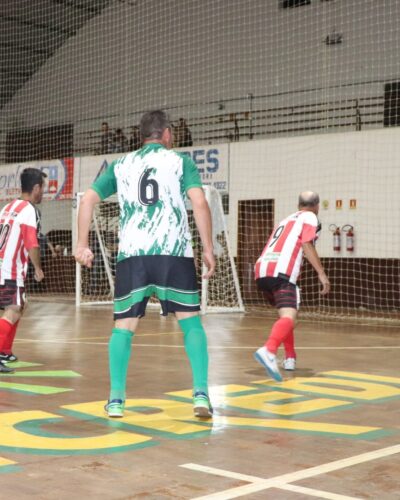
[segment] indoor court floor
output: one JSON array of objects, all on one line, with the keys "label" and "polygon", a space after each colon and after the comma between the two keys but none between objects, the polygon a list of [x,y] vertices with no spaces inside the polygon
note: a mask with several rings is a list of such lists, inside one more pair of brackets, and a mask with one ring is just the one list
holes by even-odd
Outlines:
[{"label": "indoor court floor", "polygon": [[343,321],[326,323],[313,320],[300,320],[296,333],[298,370],[284,373],[283,383],[273,382],[253,359],[253,353],[265,340],[273,319],[259,313],[237,314],[209,314],[203,318],[209,341],[211,394],[216,413],[213,420],[200,420],[192,417],[191,376],[178,325],[173,317],[164,318],[149,309],[134,339],[128,382],[127,410],[123,419],[108,419],[103,410],[108,391],[107,343],[112,324],[111,308],[106,306],[76,309],[73,303],[31,302],[19,327],[14,351],[20,358],[13,375],[0,375],[0,498],[27,499],[155,499],[228,499],[232,498],[281,500],[330,499],[336,500],[357,499],[400,500],[400,338],[398,325],[350,325]]}]

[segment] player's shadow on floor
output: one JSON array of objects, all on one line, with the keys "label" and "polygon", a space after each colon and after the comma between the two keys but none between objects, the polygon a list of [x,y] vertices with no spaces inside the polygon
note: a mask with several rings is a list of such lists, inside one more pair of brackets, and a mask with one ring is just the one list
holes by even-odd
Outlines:
[{"label": "player's shadow on floor", "polygon": [[315,371],[313,369],[309,368],[297,368],[294,372],[282,370],[282,376],[284,376],[284,374],[288,375],[292,377],[311,377],[315,375]]},{"label": "player's shadow on floor", "polygon": [[[310,368],[298,368],[294,371],[288,371],[281,369],[280,372],[284,380],[286,380],[298,377],[313,377],[315,374],[314,370]],[[265,375],[267,379],[268,378],[272,378],[261,368],[260,369],[254,368],[256,369],[246,370],[245,373],[256,377],[261,377]]]}]

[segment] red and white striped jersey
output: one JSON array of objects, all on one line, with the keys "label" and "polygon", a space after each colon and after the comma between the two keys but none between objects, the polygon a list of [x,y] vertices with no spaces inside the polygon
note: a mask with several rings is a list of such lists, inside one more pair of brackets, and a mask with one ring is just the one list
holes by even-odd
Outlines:
[{"label": "red and white striped jersey", "polygon": [[3,285],[6,279],[16,280],[18,286],[23,286],[28,264],[28,250],[35,247],[39,247],[37,235],[38,227],[40,221],[34,206],[28,201],[16,199],[5,206],[0,213],[0,284]]},{"label": "red and white striped jersey", "polygon": [[291,215],[276,225],[262,252],[255,265],[255,278],[270,277],[276,277],[280,276],[289,280],[291,283],[296,284],[299,275],[303,257],[302,243],[311,242],[315,240],[317,236],[318,218],[312,211],[306,211],[299,211]]}]

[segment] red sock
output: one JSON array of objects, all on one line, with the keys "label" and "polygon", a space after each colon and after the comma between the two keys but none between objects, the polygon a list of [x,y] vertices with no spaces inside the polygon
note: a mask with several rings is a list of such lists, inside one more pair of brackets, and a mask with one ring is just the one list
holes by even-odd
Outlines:
[{"label": "red sock", "polygon": [[296,353],[294,347],[294,333],[293,329],[292,329],[289,334],[283,342],[284,343],[285,353],[285,358],[295,358],[296,360]]},{"label": "red sock", "polygon": [[2,352],[6,353],[7,354],[11,354],[12,352],[12,347],[19,321],[16,322],[16,323],[12,325],[12,329],[11,330],[7,336],[3,344]]},{"label": "red sock", "polygon": [[3,352],[5,344],[6,344],[8,336],[9,336],[14,326],[14,325],[5,319],[4,318],[0,318],[0,352]]},{"label": "red sock", "polygon": [[292,332],[294,327],[294,323],[292,319],[287,317],[283,317],[278,319],[274,324],[271,329],[271,333],[265,345],[268,351],[274,354],[276,354],[280,345],[285,341],[288,335]]}]

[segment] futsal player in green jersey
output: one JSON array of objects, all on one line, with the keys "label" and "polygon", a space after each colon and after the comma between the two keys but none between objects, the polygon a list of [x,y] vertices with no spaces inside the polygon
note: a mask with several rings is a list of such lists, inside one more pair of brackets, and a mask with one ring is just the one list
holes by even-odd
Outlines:
[{"label": "futsal player in green jersey", "polygon": [[114,161],[85,193],[80,204],[78,219],[78,237],[75,259],[81,264],[91,268],[94,256],[88,245],[89,229],[95,205],[117,192],[120,207],[119,230],[119,243],[115,284],[114,309],[114,326],[109,343],[109,361],[111,385],[110,396],[105,408],[110,417],[123,417],[126,392],[126,381],[131,349],[131,341],[140,319],[145,314],[146,306],[150,296],[155,295],[160,301],[163,315],[174,312],[183,333],[185,349],[192,367],[194,411],[195,416],[210,418],[213,410],[208,395],[208,356],[206,335],[199,316],[200,304],[191,239],[185,202],[188,196],[191,202],[195,220],[203,246],[203,259],[207,269],[204,278],[209,279],[215,271],[215,259],[213,251],[211,214],[203,190],[197,167],[191,159],[171,150],[173,140],[171,123],[164,111],[156,110],[144,114],[139,124],[144,147]]}]

